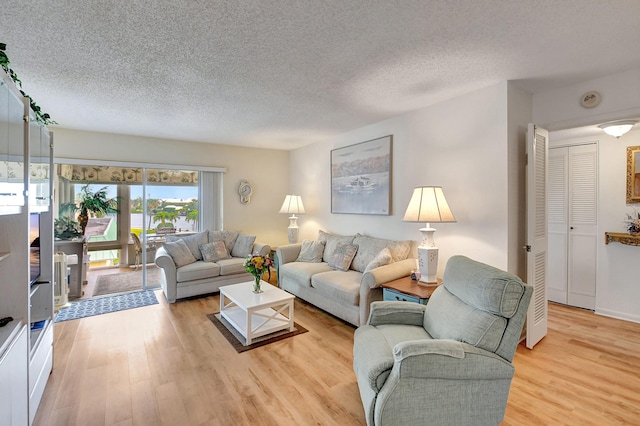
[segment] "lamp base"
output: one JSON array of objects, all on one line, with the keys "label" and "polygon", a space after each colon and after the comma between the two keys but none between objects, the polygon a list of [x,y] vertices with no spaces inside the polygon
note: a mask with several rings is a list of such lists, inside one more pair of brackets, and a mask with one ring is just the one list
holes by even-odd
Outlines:
[{"label": "lamp base", "polygon": [[298,242],[299,227],[298,229],[297,225],[294,229],[294,227],[289,227],[288,230],[288,240],[289,244],[294,244]]},{"label": "lamp base", "polygon": [[418,247],[418,264],[421,276],[418,282],[421,285],[433,285],[437,284],[437,276],[436,278],[438,259],[438,248],[434,246],[421,246]]},{"label": "lamp base", "polygon": [[298,240],[299,228],[297,224],[297,216],[293,215],[289,217],[290,223],[288,229],[288,240],[289,244],[294,244],[298,242]]}]

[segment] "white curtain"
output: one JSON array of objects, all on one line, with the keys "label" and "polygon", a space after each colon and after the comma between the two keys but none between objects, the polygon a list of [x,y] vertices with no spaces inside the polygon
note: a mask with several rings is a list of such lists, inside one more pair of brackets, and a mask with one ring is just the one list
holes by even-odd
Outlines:
[{"label": "white curtain", "polygon": [[199,215],[200,230],[222,230],[223,225],[222,204],[222,189],[223,173],[219,172],[204,172],[200,172],[199,184],[199,198],[200,202]]}]

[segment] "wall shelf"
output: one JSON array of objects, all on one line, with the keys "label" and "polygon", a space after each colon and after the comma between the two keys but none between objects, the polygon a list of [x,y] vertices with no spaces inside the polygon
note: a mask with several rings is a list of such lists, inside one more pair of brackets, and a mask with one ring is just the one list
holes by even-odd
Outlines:
[{"label": "wall shelf", "polygon": [[609,242],[618,242],[622,244],[636,246],[640,246],[640,235],[631,235],[627,233],[605,232],[605,244],[609,244]]}]

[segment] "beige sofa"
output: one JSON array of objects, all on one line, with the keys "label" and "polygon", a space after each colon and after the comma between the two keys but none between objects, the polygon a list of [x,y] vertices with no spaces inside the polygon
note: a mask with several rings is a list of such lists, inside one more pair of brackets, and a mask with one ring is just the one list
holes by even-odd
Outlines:
[{"label": "beige sofa", "polygon": [[[359,234],[349,236],[335,235],[320,231],[318,240],[277,247],[276,251],[278,279],[281,288],[318,307],[356,326],[367,323],[371,302],[382,300],[381,284],[406,276],[416,267],[415,246],[411,241],[395,241],[369,237]],[[356,250],[352,260],[348,258],[354,246]]]},{"label": "beige sofa", "polygon": [[257,253],[263,255],[269,254],[271,250],[270,246],[255,242],[255,236],[251,236],[232,231],[204,231],[193,235],[182,237],[168,235],[166,243],[156,251],[155,264],[162,269],[161,278],[162,289],[168,302],[173,303],[179,299],[216,292],[221,286],[253,280],[252,276],[244,270],[243,262],[249,254]]}]

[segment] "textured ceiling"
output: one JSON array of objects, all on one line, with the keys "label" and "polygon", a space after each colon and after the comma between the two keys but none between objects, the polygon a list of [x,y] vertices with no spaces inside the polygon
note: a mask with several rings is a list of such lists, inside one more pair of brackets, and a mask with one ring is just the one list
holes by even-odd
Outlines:
[{"label": "textured ceiling", "polygon": [[372,0],[297,0],[281,1],[247,0],[210,1],[92,0],[3,0],[0,12],[0,42],[6,43],[11,65],[23,81],[25,91],[63,127],[68,128],[206,142],[289,149],[328,139],[332,136],[504,80],[512,80],[534,93],[640,66],[640,0],[420,0],[414,1]]}]

